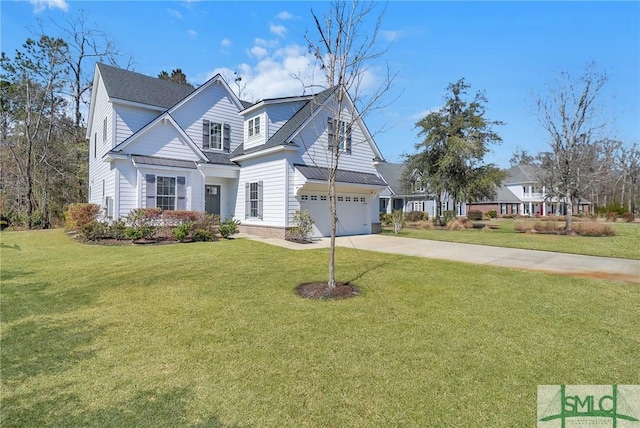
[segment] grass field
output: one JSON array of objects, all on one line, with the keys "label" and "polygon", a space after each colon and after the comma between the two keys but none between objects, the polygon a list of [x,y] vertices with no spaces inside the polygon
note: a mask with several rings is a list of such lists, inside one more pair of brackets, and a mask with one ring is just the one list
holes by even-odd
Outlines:
[{"label": "grass field", "polygon": [[[598,237],[568,236],[548,234],[538,234],[518,233],[514,231],[515,220],[495,220],[488,222],[482,222],[494,227],[489,230],[473,229],[453,231],[438,229],[423,229],[409,225],[400,232],[398,236],[414,238],[487,245],[568,253],[631,259],[640,259],[640,223],[608,223],[615,231],[616,235],[611,237]],[[385,228],[382,233],[393,235],[393,231],[389,228]]]},{"label": "grass field", "polygon": [[364,426],[502,427],[535,426],[537,384],[637,384],[640,380],[640,287],[635,285],[388,255],[338,248],[338,278],[359,284],[363,292],[359,297],[338,301],[301,300],[292,290],[298,283],[326,279],[327,250],[291,251],[244,239],[217,242],[156,246],[99,246],[74,243],[59,230],[1,233],[1,331],[2,427],[95,426],[347,427]]}]

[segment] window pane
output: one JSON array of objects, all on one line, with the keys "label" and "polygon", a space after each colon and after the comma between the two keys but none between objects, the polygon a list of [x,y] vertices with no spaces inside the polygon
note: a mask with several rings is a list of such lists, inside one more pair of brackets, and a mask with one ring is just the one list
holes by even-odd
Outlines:
[{"label": "window pane", "polygon": [[157,197],[156,200],[156,204],[157,208],[164,210],[175,210],[176,181],[176,177],[167,177],[157,176],[156,179],[157,184],[156,193]]},{"label": "window pane", "polygon": [[210,128],[210,148],[219,150],[222,149],[222,124],[218,123],[211,123]]}]

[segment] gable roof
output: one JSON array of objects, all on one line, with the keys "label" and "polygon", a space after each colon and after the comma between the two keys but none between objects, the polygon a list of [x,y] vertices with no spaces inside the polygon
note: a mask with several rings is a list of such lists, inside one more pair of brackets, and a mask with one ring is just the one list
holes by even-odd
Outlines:
[{"label": "gable roof", "polygon": [[98,62],[97,66],[109,97],[126,101],[160,107],[167,109],[186,97],[196,89],[193,87],[168,80],[151,77],[135,72],[118,68]]},{"label": "gable roof", "polygon": [[232,154],[232,157],[240,156],[278,146],[289,145],[293,145],[290,140],[295,133],[313,114],[329,97],[335,91],[335,87],[323,91],[312,96],[292,117],[273,134],[265,144],[253,147],[244,151],[244,143],[240,144]]},{"label": "gable roof", "polygon": [[393,194],[397,195],[401,195],[405,193],[402,188],[401,183],[401,179],[405,166],[404,164],[400,164],[385,162],[376,162],[374,165],[380,176],[385,180]]},{"label": "gable roof", "polygon": [[503,183],[510,184],[525,183],[538,182],[537,174],[538,170],[537,168],[531,165],[524,164],[520,164],[512,167],[507,171],[507,175]]}]

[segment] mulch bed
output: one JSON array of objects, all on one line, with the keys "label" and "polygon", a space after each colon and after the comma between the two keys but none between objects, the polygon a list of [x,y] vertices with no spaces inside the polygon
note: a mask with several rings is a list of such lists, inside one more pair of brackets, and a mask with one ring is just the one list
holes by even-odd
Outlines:
[{"label": "mulch bed", "polygon": [[304,298],[319,300],[322,299],[344,299],[354,297],[359,294],[359,290],[357,286],[349,283],[337,283],[335,288],[330,289],[327,282],[315,282],[311,283],[307,283],[298,285],[295,290],[298,295]]}]

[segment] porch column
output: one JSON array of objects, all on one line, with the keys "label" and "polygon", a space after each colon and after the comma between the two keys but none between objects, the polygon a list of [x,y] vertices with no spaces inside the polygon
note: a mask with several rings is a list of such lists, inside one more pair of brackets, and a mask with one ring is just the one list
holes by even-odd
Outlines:
[{"label": "porch column", "polygon": [[533,214],[532,203],[531,200],[528,204],[529,211],[529,215],[532,216]]},{"label": "porch column", "polygon": [[544,200],[542,203],[542,215],[545,216],[547,215],[546,210],[546,203]]}]

